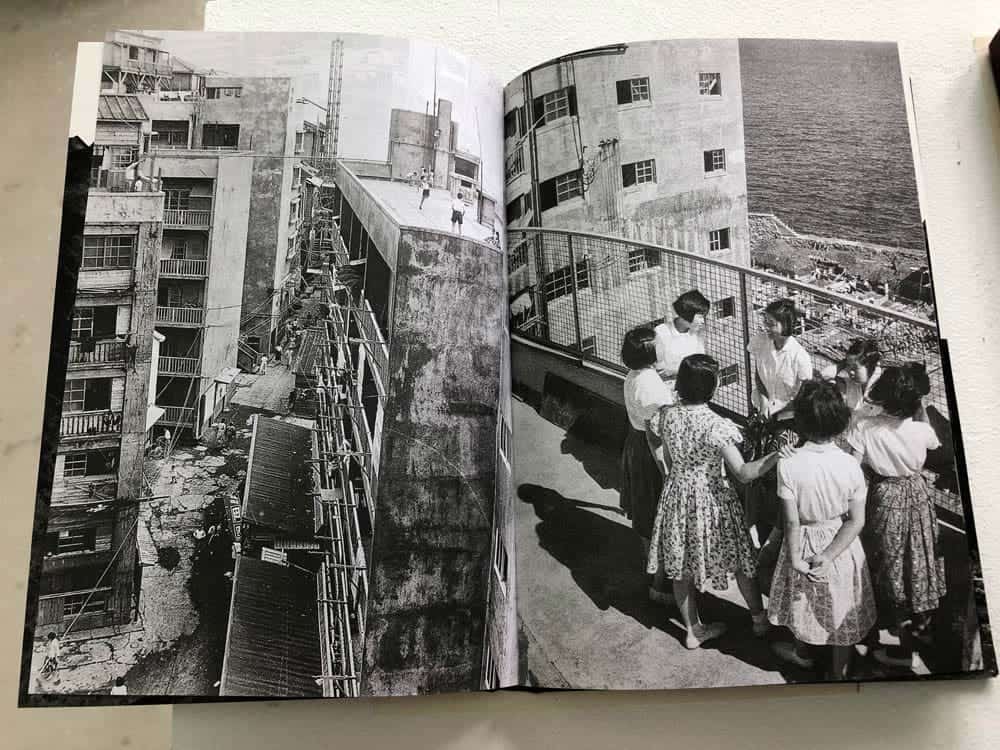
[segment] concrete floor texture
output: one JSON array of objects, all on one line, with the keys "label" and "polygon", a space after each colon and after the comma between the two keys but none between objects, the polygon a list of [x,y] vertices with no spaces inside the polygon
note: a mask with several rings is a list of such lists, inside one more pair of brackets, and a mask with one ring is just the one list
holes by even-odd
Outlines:
[{"label": "concrete floor texture", "polygon": [[[421,193],[419,188],[402,181],[393,181],[373,179],[361,179],[362,183],[383,205],[393,216],[400,225],[432,229],[447,232],[451,231],[451,211],[452,197],[448,191],[441,189],[432,189],[430,195],[420,209]],[[493,232],[492,227],[479,224],[476,219],[476,208],[468,205],[463,222],[461,235],[475,240],[484,241],[490,238]]]},{"label": "concrete floor texture", "polygon": [[677,611],[649,601],[640,548],[629,521],[619,512],[618,456],[574,438],[563,429],[542,418],[532,407],[516,399],[513,404],[517,530],[518,607],[527,644],[527,663],[531,685],[591,689],[659,689],[769,684],[808,679],[808,674],[779,662],[771,653],[768,640],[753,638],[749,614],[733,581],[727,590],[704,593],[698,601],[704,621],[726,621],[729,633],[693,652],[684,647]]}]

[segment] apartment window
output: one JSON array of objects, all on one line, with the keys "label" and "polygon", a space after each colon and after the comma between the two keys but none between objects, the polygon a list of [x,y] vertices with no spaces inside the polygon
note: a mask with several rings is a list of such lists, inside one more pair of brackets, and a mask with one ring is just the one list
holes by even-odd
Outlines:
[{"label": "apartment window", "polygon": [[206,87],[206,99],[218,99],[226,97],[241,97],[242,87]]},{"label": "apartment window", "polygon": [[111,169],[124,169],[138,160],[138,156],[139,152],[137,147],[114,147],[112,150]]},{"label": "apartment window", "polygon": [[721,96],[722,92],[721,87],[721,75],[718,73],[699,73],[699,91],[700,95],[717,96]]},{"label": "apartment window", "polygon": [[629,273],[637,272],[647,268],[659,266],[661,263],[661,256],[658,250],[651,248],[631,248],[628,253],[628,267]]},{"label": "apartment window", "polygon": [[565,201],[582,195],[582,182],[579,169],[547,180],[539,184],[539,194],[540,210],[546,210],[552,208]]},{"label": "apartment window", "polygon": [[581,342],[581,352],[584,354],[588,354],[595,357],[597,353],[596,340],[596,336],[590,336],[582,339]]},{"label": "apartment window", "polygon": [[118,454],[116,450],[107,449],[79,452],[65,454],[64,461],[63,477],[67,478],[113,474],[117,469]]},{"label": "apartment window", "polygon": [[92,552],[96,550],[97,528],[78,528],[46,533],[45,542],[45,555],[55,555],[82,552]]},{"label": "apartment window", "polygon": [[153,120],[152,129],[155,133],[150,140],[151,146],[159,148],[186,148],[188,144],[188,137],[189,125],[187,121],[162,121]]},{"label": "apartment window", "polygon": [[518,144],[510,155],[505,159],[505,178],[507,182],[524,173],[523,145]]},{"label": "apartment window", "polygon": [[512,138],[524,135],[526,131],[524,108],[522,105],[511,110],[504,116],[504,138]]},{"label": "apartment window", "polygon": [[238,147],[240,126],[237,124],[207,124],[203,126],[203,147],[208,148],[227,148],[234,149]]},{"label": "apartment window", "polygon": [[622,165],[622,184],[625,188],[638,185],[656,182],[655,159],[649,159],[641,161]]},{"label": "apartment window", "polygon": [[85,236],[82,259],[81,270],[132,269],[135,243],[135,237],[128,235],[110,235],[108,236]]},{"label": "apartment window", "polygon": [[[571,267],[567,265],[547,275],[543,283],[543,291],[547,300],[553,300],[573,292],[573,278]],[[589,259],[585,259],[576,263],[576,289],[584,289],[589,287],[590,278]]]},{"label": "apartment window", "polygon": [[512,248],[508,249],[508,269],[511,273],[516,270],[527,265],[528,263],[529,243],[527,239],[523,239]]},{"label": "apartment window", "polygon": [[739,369],[737,364],[731,364],[721,368],[719,371],[718,380],[718,386],[720,387],[725,386],[739,382]]},{"label": "apartment window", "polygon": [[534,99],[533,106],[534,115],[536,119],[536,125],[544,125],[567,116],[575,116],[577,112],[577,106],[575,86],[570,86],[543,95]]},{"label": "apartment window", "polygon": [[294,154],[300,154],[303,152],[304,138],[304,134],[302,131],[296,131],[295,136]]},{"label": "apartment window", "polygon": [[95,187],[99,186],[100,174],[103,165],[105,150],[105,146],[95,144],[92,148],[91,166],[90,173],[90,186]]},{"label": "apartment window", "polygon": [[510,222],[520,218],[527,210],[528,196],[523,194],[518,196],[512,201],[506,205],[505,209],[506,221]]},{"label": "apartment window", "polygon": [[506,586],[508,582],[508,571],[509,561],[501,529],[498,525],[494,530],[494,540],[493,569],[500,583]]},{"label": "apartment window", "polygon": [[164,191],[165,200],[164,207],[168,210],[186,210],[190,208],[190,189],[168,189]]},{"label": "apartment window", "polygon": [[64,389],[64,395],[62,408],[64,412],[96,411],[109,409],[111,401],[111,378],[86,378],[82,379],[67,380]]},{"label": "apartment window", "polygon": [[713,230],[709,232],[709,250],[713,252],[721,251],[730,249],[730,228],[723,228],[721,229]]},{"label": "apartment window", "polygon": [[130,60],[139,60],[139,48],[132,46],[128,46],[128,56]]},{"label": "apartment window", "polygon": [[79,615],[98,614],[105,612],[107,608],[109,591],[94,590],[96,591],[70,595],[63,598],[64,609],[63,613],[64,619],[74,618]]},{"label": "apartment window", "polygon": [[301,184],[301,169],[298,167],[293,167],[293,186],[297,186]]},{"label": "apartment window", "polygon": [[716,301],[712,306],[717,318],[720,319],[735,316],[735,298],[731,296],[726,298]]},{"label": "apartment window", "polygon": [[726,154],[725,149],[712,149],[703,152],[704,169],[705,173],[724,172],[726,168]]},{"label": "apartment window", "polygon": [[115,336],[117,317],[117,306],[110,305],[95,307],[82,307],[74,308],[72,324],[71,337],[74,341],[89,337],[98,338],[106,338]]},{"label": "apartment window", "polygon": [[114,85],[114,81],[102,77],[100,87],[102,91],[104,91],[112,89]]},{"label": "apartment window", "polygon": [[649,83],[649,77],[640,77],[624,80],[620,80],[616,82],[617,95],[617,104],[622,105],[631,104],[650,100]]}]

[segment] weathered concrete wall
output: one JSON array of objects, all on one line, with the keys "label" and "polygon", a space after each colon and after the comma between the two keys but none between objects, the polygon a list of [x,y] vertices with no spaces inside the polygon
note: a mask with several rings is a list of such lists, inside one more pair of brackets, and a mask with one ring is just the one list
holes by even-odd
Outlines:
[{"label": "weathered concrete wall", "polygon": [[338,162],[342,164],[353,173],[357,177],[371,177],[388,179],[392,177],[391,163],[387,162],[383,162],[368,160],[346,159],[338,159]]},{"label": "weathered concrete wall", "polygon": [[503,334],[500,313],[504,287],[502,257],[469,240],[428,231],[405,230],[399,244],[389,370],[371,572],[371,592],[365,654],[364,694],[407,694],[478,689],[480,682],[487,607],[487,588],[494,495],[496,439],[495,418],[499,388],[500,338]]},{"label": "weathered concrete wall", "polygon": [[205,304],[206,308],[202,350],[202,372],[207,380],[202,383],[200,393],[223,368],[235,366],[244,283],[244,274],[251,195],[253,160],[227,154],[218,158],[218,172],[213,199],[213,218],[210,238],[209,275],[206,285]]}]

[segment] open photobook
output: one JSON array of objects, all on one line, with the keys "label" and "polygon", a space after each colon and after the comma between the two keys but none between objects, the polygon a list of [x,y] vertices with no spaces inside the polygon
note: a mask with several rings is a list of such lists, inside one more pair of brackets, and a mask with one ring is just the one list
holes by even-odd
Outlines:
[{"label": "open photobook", "polygon": [[70,141],[21,681],[22,705],[404,695],[503,688],[653,689],[996,675],[947,349],[938,332],[903,74],[895,44],[788,40],[683,40],[612,44],[536,64],[504,87],[464,57],[426,43],[356,35],[115,32],[80,53],[78,130]]}]

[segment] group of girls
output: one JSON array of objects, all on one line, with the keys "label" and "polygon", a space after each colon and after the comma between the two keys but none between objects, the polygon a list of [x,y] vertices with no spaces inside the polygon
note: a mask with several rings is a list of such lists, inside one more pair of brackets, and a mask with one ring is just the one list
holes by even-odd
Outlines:
[{"label": "group of girls", "polygon": [[[831,678],[846,679],[853,651],[873,647],[877,662],[902,666],[910,664],[916,641],[929,639],[929,622],[945,591],[934,506],[921,472],[928,452],[940,446],[921,405],[930,385],[922,365],[883,367],[874,341],[854,341],[843,362],[815,377],[812,357],[793,336],[797,315],[793,301],[782,298],[765,307],[763,331],[747,345],[754,371],[751,417],[745,431],[709,407],[719,382],[719,363],[705,352],[705,326],[711,303],[695,289],[674,301],[674,317],[653,328],[641,327],[626,333],[621,358],[629,370],[623,385],[630,428],[622,454],[621,504],[642,542],[652,601],[676,605],[685,629],[684,643],[691,650],[725,633],[725,624],[701,621],[696,592],[727,588],[732,575],[748,606],[754,635],[763,638],[772,625],[789,629],[795,641],[772,644],[778,657],[807,669],[813,668],[818,647],[825,647]],[[878,647],[879,623],[898,632],[901,646],[897,653]],[[733,487],[734,481],[752,488],[742,500]]]}]

